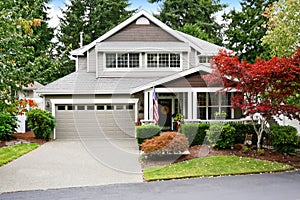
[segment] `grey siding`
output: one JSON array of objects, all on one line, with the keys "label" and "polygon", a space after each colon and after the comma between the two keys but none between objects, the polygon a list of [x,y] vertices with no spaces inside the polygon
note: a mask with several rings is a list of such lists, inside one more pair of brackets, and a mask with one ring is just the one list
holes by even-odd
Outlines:
[{"label": "grey siding", "polygon": [[192,48],[191,52],[189,54],[189,58],[190,68],[192,68],[197,66],[197,51],[196,53],[195,49]]},{"label": "grey siding", "polygon": [[172,69],[169,70],[171,71],[150,70],[146,71],[142,69],[140,70],[122,71],[105,71],[100,75],[103,77],[159,77],[163,77],[171,75],[175,73],[178,73],[178,71],[172,71]]},{"label": "grey siding", "polygon": [[187,52],[183,52],[182,55],[182,70],[186,70],[189,69],[189,63],[190,65],[189,61],[189,57]]},{"label": "grey siding", "polygon": [[102,76],[104,69],[104,54],[102,52],[98,52],[97,55],[98,62],[97,63],[98,67],[97,65],[97,73],[98,77]]},{"label": "grey siding", "polygon": [[89,54],[88,67],[87,72],[96,72],[96,52],[95,47],[93,48],[90,50],[89,49]]},{"label": "grey siding", "polygon": [[79,71],[83,70],[87,70],[87,58],[85,57],[78,57],[78,69]]},{"label": "grey siding", "polygon": [[123,29],[110,37],[104,41],[166,41],[179,41],[179,40],[151,22],[150,23],[149,25],[136,25],[136,22],[133,22]]}]

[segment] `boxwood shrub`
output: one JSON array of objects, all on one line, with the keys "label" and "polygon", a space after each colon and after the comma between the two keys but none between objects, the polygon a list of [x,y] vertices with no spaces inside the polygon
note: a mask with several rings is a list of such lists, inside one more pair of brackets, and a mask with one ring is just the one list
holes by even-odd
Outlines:
[{"label": "boxwood shrub", "polygon": [[136,136],[138,144],[140,145],[147,139],[149,139],[155,136],[156,136],[160,135],[161,131],[161,128],[158,126],[137,126],[136,129]]},{"label": "boxwood shrub", "polygon": [[206,130],[208,130],[210,125],[202,123],[204,124],[199,123],[201,124],[182,124],[181,130],[183,135],[185,135],[188,139],[190,146],[201,145],[203,144],[206,134]]},{"label": "boxwood shrub", "polygon": [[294,152],[296,147],[297,147],[299,141],[297,133],[297,129],[291,126],[285,126],[271,125],[270,127],[272,139],[272,144],[275,149],[283,153],[285,153]]}]

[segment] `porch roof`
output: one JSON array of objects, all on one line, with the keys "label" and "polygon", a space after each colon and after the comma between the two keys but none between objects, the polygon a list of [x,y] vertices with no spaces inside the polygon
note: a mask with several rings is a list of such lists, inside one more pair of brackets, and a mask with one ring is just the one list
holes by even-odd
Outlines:
[{"label": "porch roof", "polygon": [[204,65],[200,65],[200,66],[193,68],[180,72],[177,73],[170,76],[165,77],[160,79],[154,80],[150,82],[146,83],[131,90],[131,94],[132,94],[148,89],[165,83],[181,78],[197,72],[202,71],[209,73],[213,72],[211,68]]},{"label": "porch roof", "polygon": [[104,77],[96,78],[96,73],[85,73],[80,71],[78,72],[74,72],[47,85],[37,90],[37,94],[38,93],[42,95],[59,94],[130,94],[131,90],[146,83],[152,82],[154,80],[158,77],[137,78],[131,77],[117,77],[119,78],[111,77]]}]

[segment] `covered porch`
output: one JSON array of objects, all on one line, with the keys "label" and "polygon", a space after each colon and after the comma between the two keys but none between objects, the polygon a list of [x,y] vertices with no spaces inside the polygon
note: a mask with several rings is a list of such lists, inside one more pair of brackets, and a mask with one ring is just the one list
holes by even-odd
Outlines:
[{"label": "covered porch", "polygon": [[[159,118],[158,125],[161,126],[163,130],[175,130],[173,117],[178,113],[183,114],[184,118],[184,123],[208,123],[216,121],[215,117],[216,113],[226,113],[226,115],[222,121],[243,122],[242,117],[242,113],[240,109],[231,109],[230,98],[236,93],[232,92],[223,94],[216,92],[222,88],[218,87],[206,87],[194,88],[190,87],[186,88],[172,87],[174,88],[158,87],[154,88],[158,99],[158,110]],[[142,125],[150,124],[154,124],[154,110],[153,97],[154,91],[153,87],[143,91],[143,114],[141,117],[141,121]]]}]

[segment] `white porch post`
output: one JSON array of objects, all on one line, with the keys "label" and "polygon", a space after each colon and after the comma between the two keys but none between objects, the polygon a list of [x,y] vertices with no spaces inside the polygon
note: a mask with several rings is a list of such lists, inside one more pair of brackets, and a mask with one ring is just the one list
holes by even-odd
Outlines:
[{"label": "white porch post", "polygon": [[144,120],[148,120],[149,118],[149,93],[145,91],[144,94]]},{"label": "white porch post", "polygon": [[193,97],[192,101],[193,105],[193,119],[196,120],[197,118],[197,92],[193,92]]},{"label": "white porch post", "polygon": [[192,92],[188,92],[188,96],[187,100],[188,104],[187,102],[188,108],[188,119],[192,119]]},{"label": "white porch post", "polygon": [[182,94],[182,111],[185,118],[187,117],[186,114],[186,94],[184,91]]},{"label": "white porch post", "polygon": [[153,120],[153,91],[152,91],[150,92],[149,93],[149,120]]}]

